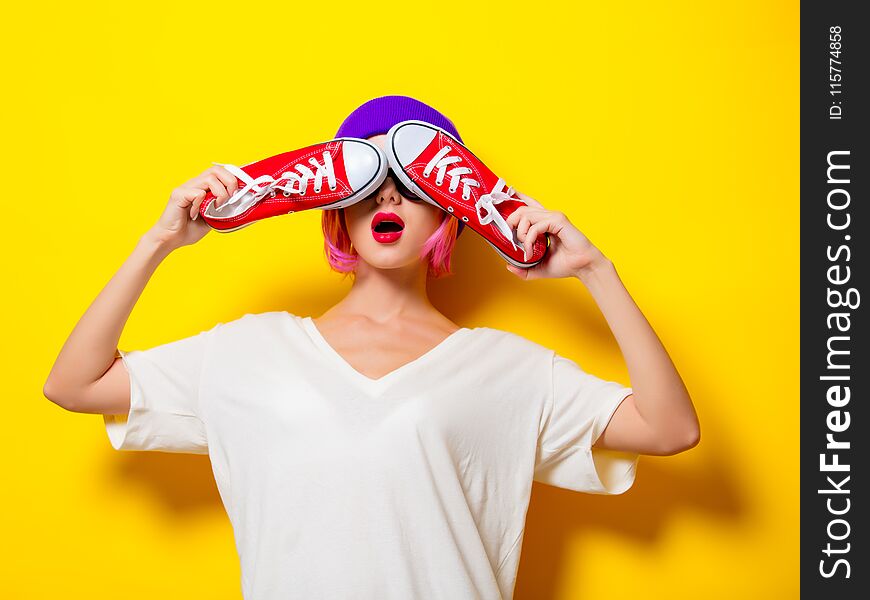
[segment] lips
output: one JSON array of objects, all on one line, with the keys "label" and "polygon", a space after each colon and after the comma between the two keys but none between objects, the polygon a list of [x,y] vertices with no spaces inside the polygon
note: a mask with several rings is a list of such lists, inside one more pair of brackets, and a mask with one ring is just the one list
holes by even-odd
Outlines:
[{"label": "lips", "polygon": [[404,227],[404,223],[400,217],[394,213],[380,212],[375,215],[372,221],[372,227],[371,229],[373,238],[379,243],[384,244],[391,244],[398,241],[402,235]]},{"label": "lips", "polygon": [[374,217],[372,221],[372,231],[376,233],[388,233],[401,232],[404,228],[404,221],[396,213],[378,212]]}]

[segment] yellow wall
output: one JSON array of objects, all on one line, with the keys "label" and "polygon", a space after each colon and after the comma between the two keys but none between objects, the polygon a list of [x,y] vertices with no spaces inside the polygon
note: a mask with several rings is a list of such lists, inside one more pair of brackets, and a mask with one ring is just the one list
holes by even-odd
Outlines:
[{"label": "yellow wall", "polygon": [[[467,143],[514,186],[568,217],[614,260],[622,277],[671,352],[697,404],[703,430],[701,445],[682,456],[641,458],[637,483],[624,497],[595,497],[535,484],[517,587],[517,599],[622,598],[784,598],[798,595],[799,3],[795,2],[568,3],[294,2],[157,2],[146,6],[23,3],[7,16],[0,45],[4,57],[3,148],[3,376],[6,387],[1,440],[4,463],[4,598],[241,598],[234,542],[205,457],[113,451],[98,415],[69,414],[42,397],[41,386],[63,342],[77,320],[162,210],[171,189],[218,161],[240,164],[331,137],[345,113],[372,96],[394,93],[416,96],[450,115]],[[320,314],[347,290],[322,259],[319,211],[268,220],[231,235],[214,234],[170,257],[149,284],[121,338],[121,348],[142,349],[181,338],[250,312],[286,309],[299,314]],[[589,296],[577,280],[520,282],[481,239],[466,231],[456,252],[456,275],[434,285],[435,304],[460,324],[508,329],[567,354],[598,375],[628,381],[617,348]]]}]

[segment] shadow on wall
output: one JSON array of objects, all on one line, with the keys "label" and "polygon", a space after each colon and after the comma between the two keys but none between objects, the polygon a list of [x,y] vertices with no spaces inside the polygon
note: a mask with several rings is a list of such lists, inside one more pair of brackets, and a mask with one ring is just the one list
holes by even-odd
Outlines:
[{"label": "shadow on wall", "polygon": [[[582,573],[583,557],[572,557],[569,565],[564,554],[567,544],[581,539],[585,533],[604,531],[654,552],[660,537],[665,534],[672,518],[685,513],[701,514],[706,519],[736,523],[743,520],[746,504],[731,474],[732,467],[721,453],[721,447],[710,449],[718,437],[715,427],[706,424],[700,445],[691,451],[703,452],[705,459],[695,468],[680,468],[667,463],[668,457],[641,456],[633,488],[621,495],[610,496],[583,494],[535,482],[527,519],[514,600],[548,600],[556,597],[558,584],[563,578],[564,569],[572,569],[572,578],[595,577],[595,573]],[[682,596],[678,592],[696,594],[698,590],[648,590],[650,597]],[[579,563],[581,573],[575,573]]]}]

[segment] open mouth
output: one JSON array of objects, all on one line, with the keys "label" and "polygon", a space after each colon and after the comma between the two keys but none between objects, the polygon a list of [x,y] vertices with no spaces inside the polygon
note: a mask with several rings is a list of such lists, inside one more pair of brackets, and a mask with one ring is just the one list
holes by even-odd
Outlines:
[{"label": "open mouth", "polygon": [[378,233],[386,233],[402,231],[404,227],[400,223],[393,221],[388,220],[384,220],[379,222],[374,226],[373,230]]},{"label": "open mouth", "polygon": [[372,229],[374,233],[384,234],[401,232],[404,228],[404,222],[396,213],[380,212],[374,216],[372,223]]}]

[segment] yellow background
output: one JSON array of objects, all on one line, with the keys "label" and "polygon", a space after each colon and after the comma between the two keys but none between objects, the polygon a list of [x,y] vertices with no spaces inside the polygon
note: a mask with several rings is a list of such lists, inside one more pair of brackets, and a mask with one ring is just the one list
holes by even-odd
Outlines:
[{"label": "yellow background", "polygon": [[[99,416],[68,413],[42,397],[42,385],[59,349],[83,312],[164,208],[171,190],[217,161],[241,164],[332,137],[342,118],[359,103],[378,95],[407,93],[450,115],[470,147],[513,186],[570,217],[611,259],[674,358],[695,400],[703,426],[700,446],[675,457],[641,457],[636,485],[622,497],[597,497],[535,484],[516,591],[517,599],[622,598],[784,598],[798,595],[799,8],[797,2],[548,3],[310,2],[155,2],[144,5],[19,3],[7,11],[0,45],[4,58],[3,129],[3,380],[6,387],[2,439],[5,598],[240,598],[239,569],[231,532],[205,457],[113,451]],[[122,349],[141,349],[185,337],[247,313],[279,310],[318,315],[341,298],[350,284],[328,270],[323,255],[319,211],[271,219],[227,236],[214,233],[169,257],[149,283],[120,340]],[[433,285],[434,303],[459,324],[507,329],[555,349],[601,376],[629,382],[616,343],[579,280],[520,282],[482,239],[466,231],[455,254],[455,275]]]}]

